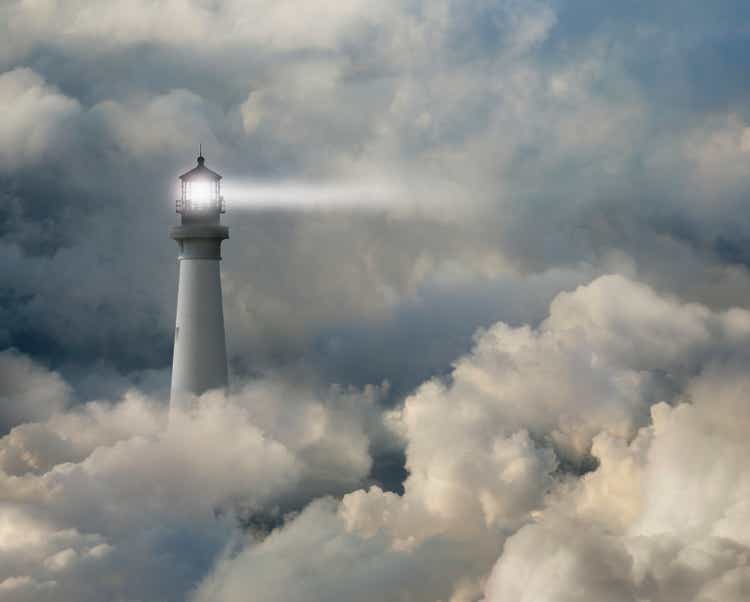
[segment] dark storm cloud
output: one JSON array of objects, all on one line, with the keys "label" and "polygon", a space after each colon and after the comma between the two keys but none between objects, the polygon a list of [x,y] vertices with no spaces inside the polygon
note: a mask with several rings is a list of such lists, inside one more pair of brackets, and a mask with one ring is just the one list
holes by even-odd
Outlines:
[{"label": "dark storm cloud", "polygon": [[[709,165],[709,193],[727,200],[719,210],[702,199],[685,203],[678,195],[690,191],[695,162],[710,157],[711,136],[735,128],[741,153],[743,79],[716,74],[741,69],[744,31],[730,27],[742,5],[709,11],[695,2],[681,8],[683,33],[674,27],[667,9],[636,4],[605,11],[600,6],[488,3],[475,6],[353,8],[334,17],[321,29],[295,35],[287,5],[259,11],[255,26],[247,25],[242,4],[172,5],[161,15],[161,27],[149,25],[152,6],[98,8],[76,21],[77,5],[63,12],[40,4],[32,13],[13,2],[4,9],[13,28],[3,55],[8,69],[22,65],[41,81],[25,85],[41,91],[40,112],[52,122],[46,145],[28,155],[8,151],[4,173],[3,242],[11,245],[4,293],[5,341],[48,361],[105,359],[123,372],[168,366],[174,293],[173,249],[164,234],[170,221],[171,175],[189,164],[193,146],[202,140],[213,165],[227,174],[281,179],[312,174],[332,178],[377,172],[418,181],[397,220],[372,217],[300,216],[285,213],[230,216],[233,235],[227,246],[227,310],[236,368],[253,371],[306,355],[333,381],[362,383],[354,358],[344,363],[325,348],[357,348],[369,322],[389,321],[393,335],[381,348],[402,349],[399,317],[413,310],[428,330],[445,323],[432,282],[454,262],[467,272],[499,277],[510,268],[531,271],[607,263],[612,251],[625,254],[654,283],[685,258],[721,279],[726,263],[736,263],[748,224],[736,220],[747,174]],[[415,371],[411,352],[365,374],[413,386],[429,373],[447,370],[453,356],[465,350],[471,330],[505,316],[475,306],[469,293],[454,312],[455,334],[441,340]],[[667,285],[681,294],[717,302],[681,279]],[[671,248],[662,268],[650,262],[653,248]],[[224,42],[202,38],[210,30],[231,31]],[[20,87],[7,103],[22,104],[29,91]],[[721,122],[720,109],[738,117],[735,126]],[[64,105],[62,117],[47,106],[51,98]],[[68,285],[85,272],[87,286]],[[70,271],[66,279],[59,276],[63,262]],[[709,89],[713,99],[697,99]],[[692,230],[689,241],[678,232]]]},{"label": "dark storm cloud", "polygon": [[[162,29],[148,25],[152,7],[98,9],[75,21],[76,7],[64,12],[40,5],[34,14],[11,2],[5,10],[13,30],[4,53],[7,68],[24,65],[41,80],[32,86],[69,107],[64,118],[51,114],[55,130],[37,154],[5,163],[2,239],[21,253],[10,263],[4,291],[5,342],[50,360],[103,358],[124,372],[168,366],[174,285],[170,278],[173,250],[163,234],[170,221],[171,176],[188,163],[193,145],[202,140],[214,165],[228,174],[282,179],[316,172],[328,178],[372,170],[425,181],[405,203],[421,207],[417,222],[410,208],[395,221],[362,216],[339,228],[340,217],[261,214],[230,216],[234,236],[227,246],[228,320],[250,325],[230,333],[237,369],[256,370],[312,350],[314,364],[332,339],[354,349],[365,324],[393,317],[393,340],[383,341],[383,348],[401,348],[399,316],[413,307],[424,323],[444,324],[431,282],[453,260],[468,272],[501,273],[509,267],[524,271],[602,263],[613,250],[627,255],[653,281],[684,257],[721,277],[726,262],[737,263],[747,224],[737,225],[735,210],[746,187],[742,173],[719,173],[709,192],[728,199],[723,212],[696,200],[688,206],[675,195],[688,187],[696,158],[680,154],[680,148],[700,149],[723,124],[709,121],[717,110],[736,111],[740,138],[744,78],[724,77],[715,86],[706,84],[721,69],[739,70],[744,32],[732,29],[730,17],[745,9],[739,4],[710,11],[693,2],[681,10],[685,32],[677,32],[664,8],[635,4],[605,12],[598,6],[486,3],[472,7],[387,6],[337,15],[325,28],[299,36],[280,29],[269,45],[268,26],[288,22],[287,5],[266,11],[266,27],[245,26],[242,6],[232,3],[207,7],[173,4],[162,16]],[[503,316],[473,306],[469,295],[451,337],[415,372],[408,356],[367,372],[368,377],[415,385],[428,373],[446,370],[452,357],[465,350],[470,331]],[[334,353],[323,371],[334,381],[362,383],[352,362],[340,362]],[[74,274],[87,272],[89,286],[68,286],[56,276],[63,261]],[[225,42],[195,42],[211,29],[219,30],[240,19]],[[650,263],[651,248],[674,247],[663,268]],[[687,282],[668,283],[681,294],[713,302]],[[90,49],[108,31],[116,32],[96,53]],[[340,246],[328,253],[328,235],[339,237]],[[450,166],[450,156],[476,157],[474,165],[461,159]],[[694,99],[710,89],[711,102]],[[676,229],[693,230],[688,241]],[[191,27],[181,38],[173,32]]]}]

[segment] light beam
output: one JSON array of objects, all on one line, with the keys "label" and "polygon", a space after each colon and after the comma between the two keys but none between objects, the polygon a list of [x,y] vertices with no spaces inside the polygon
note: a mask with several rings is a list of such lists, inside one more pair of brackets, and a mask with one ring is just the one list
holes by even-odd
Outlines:
[{"label": "light beam", "polygon": [[391,208],[397,205],[404,196],[403,191],[393,184],[382,182],[365,182],[353,183],[347,182],[329,183],[294,181],[271,182],[265,181],[234,181],[225,183],[223,190],[227,202],[233,209],[258,210],[268,209],[313,210],[359,209],[374,210]]}]

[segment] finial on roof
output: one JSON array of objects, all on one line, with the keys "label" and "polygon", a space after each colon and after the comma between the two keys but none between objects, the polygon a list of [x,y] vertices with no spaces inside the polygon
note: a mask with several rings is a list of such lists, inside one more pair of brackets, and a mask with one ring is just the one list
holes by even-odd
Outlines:
[{"label": "finial on roof", "polygon": [[199,144],[199,155],[197,159],[199,165],[203,165],[205,161],[205,160],[202,154],[202,144]]}]

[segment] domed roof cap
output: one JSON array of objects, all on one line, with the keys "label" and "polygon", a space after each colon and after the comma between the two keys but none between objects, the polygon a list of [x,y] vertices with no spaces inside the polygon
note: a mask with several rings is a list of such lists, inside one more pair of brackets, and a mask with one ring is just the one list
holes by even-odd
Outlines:
[{"label": "domed roof cap", "polygon": [[205,159],[201,152],[197,158],[197,166],[181,175],[179,177],[182,181],[187,181],[195,179],[207,179],[217,181],[222,179],[221,175],[211,170],[205,166]]}]

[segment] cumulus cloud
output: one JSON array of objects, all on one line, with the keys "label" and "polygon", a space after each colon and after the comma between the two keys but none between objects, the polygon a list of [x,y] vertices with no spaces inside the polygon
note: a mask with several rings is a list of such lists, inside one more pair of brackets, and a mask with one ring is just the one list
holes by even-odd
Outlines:
[{"label": "cumulus cloud", "polygon": [[471,564],[479,555],[447,543],[436,542],[417,555],[403,550],[393,550],[382,534],[365,540],[347,531],[332,500],[318,500],[308,507],[286,527],[273,533],[261,543],[251,545],[235,556],[224,559],[210,577],[199,586],[191,599],[197,602],[212,600],[233,601],[246,600],[250,591],[252,599],[260,601],[284,600],[289,602],[362,599],[369,600],[421,600],[442,599],[446,590],[450,591],[454,578],[460,582],[454,602],[469,601],[474,590],[468,579],[463,579],[461,574],[472,573]]},{"label": "cumulus cloud", "polygon": [[[157,597],[231,601],[244,599],[252,586],[258,599],[293,600],[398,599],[495,602],[509,598],[563,602],[570,600],[741,600],[747,583],[746,474],[746,395],[750,388],[742,370],[750,347],[750,314],[740,309],[718,312],[659,293],[622,276],[604,276],[552,300],[548,316],[535,327],[499,324],[477,334],[472,351],[455,361],[451,375],[426,382],[396,408],[384,411],[377,405],[385,390],[305,387],[274,379],[257,379],[227,396],[210,392],[186,406],[171,409],[134,391],[117,402],[89,402],[16,427],[0,440],[0,483],[6,562],[1,584],[10,597],[96,599],[114,592],[148,599]],[[367,483],[373,450],[404,445],[408,475],[401,494]],[[27,362],[30,382],[41,369],[16,353],[13,360]],[[145,565],[143,555],[159,559]]]},{"label": "cumulus cloud", "polygon": [[735,367],[712,367],[686,385],[686,402],[673,407],[663,403],[653,406],[651,424],[643,428],[632,442],[600,435],[594,449],[602,464],[595,472],[588,474],[540,514],[537,523],[523,528],[509,539],[488,583],[485,600],[525,599],[544,600],[648,599],[655,600],[740,600],[746,598],[748,569],[747,505],[744,501],[747,475],[742,458],[747,453],[744,427],[747,413],[747,377]]},{"label": "cumulus cloud", "polygon": [[26,68],[17,68],[0,74],[0,109],[3,113],[3,118],[0,124],[0,165],[5,171],[31,163],[35,165],[41,157],[60,143],[65,125],[80,111],[79,103],[48,84],[33,70]]},{"label": "cumulus cloud", "polygon": [[[117,402],[95,401],[59,412],[49,418],[17,425],[0,442],[0,543],[0,552],[13,560],[3,564],[0,580],[9,591],[32,589],[43,583],[51,598],[99,599],[131,592],[133,596],[176,598],[191,586],[191,578],[239,524],[253,525],[261,533],[313,498],[327,493],[342,493],[363,482],[371,470],[370,433],[383,429],[375,406],[380,392],[372,387],[364,391],[333,389],[321,391],[272,381],[256,381],[232,395],[207,394],[185,407],[168,410],[164,404],[133,391]],[[179,549],[181,540],[193,550],[185,556]],[[30,371],[27,380],[32,386],[37,375]]]},{"label": "cumulus cloud", "polygon": [[23,423],[44,420],[54,413],[62,411],[70,399],[70,387],[58,373],[50,371],[36,364],[29,358],[12,349],[0,352],[0,433],[5,433],[13,427]]},{"label": "cumulus cloud", "polygon": [[342,502],[351,525],[362,525],[370,531],[382,524],[404,543],[430,535],[447,532],[466,535],[492,528],[509,528],[527,519],[530,512],[538,508],[555,479],[559,467],[584,469],[590,462],[593,441],[604,434],[628,441],[648,420],[650,406],[663,399],[672,399],[698,369],[733,351],[743,358],[750,340],[750,317],[740,310],[717,315],[702,307],[662,298],[648,288],[618,276],[606,276],[570,293],[562,293],[551,303],[549,316],[535,331],[527,327],[512,329],[502,323],[479,335],[472,353],[456,362],[447,384],[437,379],[427,383],[405,401],[394,420],[406,440],[407,466],[409,473],[402,498],[375,489],[350,495]]},{"label": "cumulus cloud", "polygon": [[[321,518],[322,505],[308,510],[262,542],[248,543],[244,552],[223,559],[198,591],[198,600],[239,600],[254,579],[264,583],[276,599],[297,600],[302,593],[259,575],[277,573],[252,567],[275,566],[286,577],[303,570],[315,584],[313,599],[347,599],[346,580],[336,572],[350,545],[362,551],[383,575],[375,591],[364,576],[359,583],[365,598],[395,600],[408,592],[417,600],[543,600],[547,602],[611,599],[615,600],[740,599],[746,572],[745,436],[746,379],[739,368],[750,348],[749,314],[741,310],[719,313],[659,295],[647,287],[621,277],[604,277],[552,301],[549,317],[536,330],[499,325],[478,336],[474,351],[457,362],[448,382],[427,382],[385,421],[405,439],[408,475],[401,495],[373,487],[348,493]],[[322,522],[327,525],[331,559],[308,559],[299,549]],[[438,582],[422,581],[423,562],[442,578]],[[391,564],[413,567],[407,576],[392,568]],[[584,455],[596,460],[581,464]],[[291,557],[283,549],[296,549]]]},{"label": "cumulus cloud", "polygon": [[[493,571],[485,592],[484,601],[496,601],[510,599],[522,601],[538,600],[543,602],[605,599],[620,602],[635,600],[635,589],[630,581],[631,560],[621,543],[603,534],[591,531],[588,525],[581,526],[573,523],[564,525],[559,528],[531,526],[525,527],[507,541],[500,561]],[[537,555],[540,549],[544,549],[544,554]]]},{"label": "cumulus cloud", "polygon": [[190,148],[196,136],[205,141],[206,147],[220,147],[207,122],[207,109],[202,98],[186,90],[172,90],[167,93],[150,99],[146,102],[140,99],[129,102],[120,102],[112,100],[103,101],[92,108],[92,119],[100,120],[111,133],[114,142],[123,148],[127,153],[143,157],[161,156],[182,153],[186,148]]},{"label": "cumulus cloud", "polygon": [[[7,31],[11,36],[6,51],[8,57],[18,61],[34,42],[50,41],[80,49],[92,43],[102,43],[109,51],[148,42],[187,48],[197,45],[216,51],[237,45],[269,46],[275,50],[287,50],[305,46],[322,49],[335,47],[340,38],[351,35],[351,29],[365,26],[391,11],[391,3],[384,3],[381,8],[359,0],[343,7],[326,0],[318,0],[302,8],[290,1],[272,3],[225,0],[209,4],[187,0],[170,1],[158,6],[146,1],[127,2],[123,0],[113,0],[104,5],[92,5],[84,0],[75,0],[65,8],[52,0],[29,4],[13,0],[4,9]],[[312,19],[319,23],[318,27],[306,27]],[[216,31],[222,31],[222,36],[215,36]]]}]

